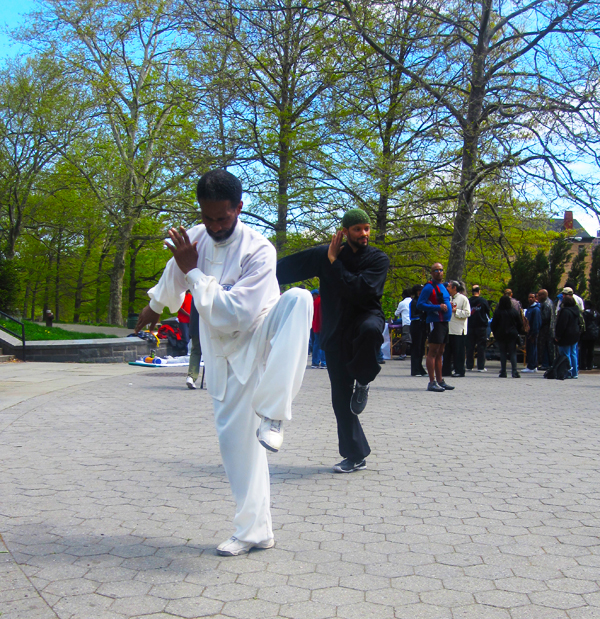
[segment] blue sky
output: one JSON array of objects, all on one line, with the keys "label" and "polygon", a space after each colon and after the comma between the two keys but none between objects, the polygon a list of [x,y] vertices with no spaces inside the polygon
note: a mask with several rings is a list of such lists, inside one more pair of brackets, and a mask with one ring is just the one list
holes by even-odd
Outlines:
[{"label": "blue sky", "polygon": [[[23,19],[22,15],[34,9],[34,0],[0,0],[0,65],[5,58],[16,56],[24,51],[20,45],[13,43],[5,33],[6,28],[14,28],[21,24]],[[569,207],[569,209],[574,211],[574,216],[579,222],[591,235],[595,236],[597,231],[600,230],[600,225],[597,216],[586,213],[584,209]]]},{"label": "blue sky", "polygon": [[11,42],[4,32],[7,28],[13,28],[19,26],[22,22],[22,15],[35,8],[33,0],[0,0],[0,60],[9,57],[17,55],[21,50],[20,46]]}]

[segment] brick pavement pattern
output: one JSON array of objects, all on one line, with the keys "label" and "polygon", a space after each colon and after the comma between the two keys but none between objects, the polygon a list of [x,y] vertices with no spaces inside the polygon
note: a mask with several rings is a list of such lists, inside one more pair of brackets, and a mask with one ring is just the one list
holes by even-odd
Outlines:
[{"label": "brick pavement pattern", "polygon": [[75,385],[22,401],[0,411],[0,619],[154,619],[206,617],[316,619],[460,619],[590,619],[600,617],[600,470],[599,375],[582,375],[578,381],[545,381],[540,374],[500,380],[495,370],[455,380],[456,391],[439,394],[425,391],[426,379],[409,377],[409,360],[387,362],[370,392],[369,405],[361,417],[373,451],[366,470],[347,475],[332,474],[331,466],[339,460],[327,371],[308,369],[281,452],[270,456],[275,548],[235,558],[217,557],[214,547],[229,536],[234,508],[220,459],[208,393],[186,389],[182,369],[149,369]]}]

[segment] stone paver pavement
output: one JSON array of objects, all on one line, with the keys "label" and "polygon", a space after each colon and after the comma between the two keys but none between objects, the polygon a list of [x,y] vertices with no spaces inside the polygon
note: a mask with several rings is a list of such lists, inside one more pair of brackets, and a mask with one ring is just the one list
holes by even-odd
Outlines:
[{"label": "stone paver pavement", "polygon": [[[339,459],[326,371],[308,369],[281,452],[270,456],[275,548],[235,558],[217,557],[214,547],[230,535],[233,504],[221,463],[207,392],[186,390],[182,368],[156,369],[45,364],[0,365],[0,425],[0,619],[101,619],[230,617],[234,618],[343,619],[600,619],[600,375],[582,375],[578,381],[546,381],[539,374],[501,381],[494,370],[455,380],[456,391],[439,394],[424,392],[426,378],[409,378],[409,360],[388,362],[372,388],[368,407],[361,418],[373,449],[367,470],[348,475],[333,475],[330,467]],[[49,385],[27,397],[17,397],[38,367]]]}]

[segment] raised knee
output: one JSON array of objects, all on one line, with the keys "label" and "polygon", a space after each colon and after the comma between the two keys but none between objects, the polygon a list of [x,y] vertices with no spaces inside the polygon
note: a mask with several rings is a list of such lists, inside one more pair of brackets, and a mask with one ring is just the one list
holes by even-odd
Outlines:
[{"label": "raised knee", "polygon": [[288,290],[282,294],[282,298],[286,298],[286,300],[302,303],[312,307],[313,303],[312,295],[308,290],[295,287]]}]

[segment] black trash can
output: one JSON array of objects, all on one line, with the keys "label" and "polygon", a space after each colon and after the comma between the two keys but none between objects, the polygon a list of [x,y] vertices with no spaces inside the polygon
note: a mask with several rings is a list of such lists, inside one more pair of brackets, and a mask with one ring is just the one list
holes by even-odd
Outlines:
[{"label": "black trash can", "polygon": [[128,313],[127,324],[127,328],[132,330],[135,329],[139,316],[139,314],[135,313],[130,313],[129,315]]}]

